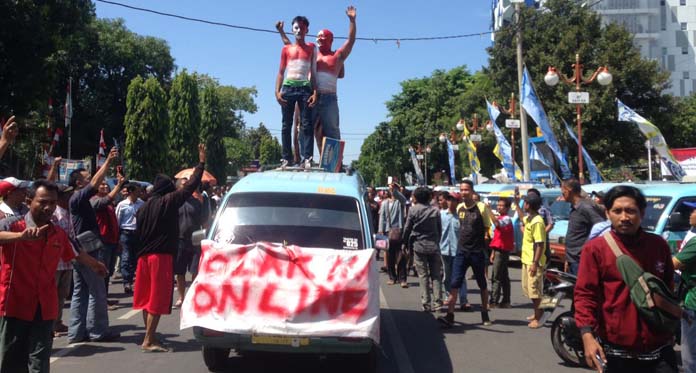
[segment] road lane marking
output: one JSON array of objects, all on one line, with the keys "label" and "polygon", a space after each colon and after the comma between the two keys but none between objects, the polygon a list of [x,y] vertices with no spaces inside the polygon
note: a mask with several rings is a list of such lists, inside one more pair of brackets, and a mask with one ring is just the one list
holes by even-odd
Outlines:
[{"label": "road lane marking", "polygon": [[129,319],[134,316],[142,312],[140,311],[142,310],[138,310],[132,309],[134,310],[131,310],[125,314],[117,318],[120,320],[124,320]]},{"label": "road lane marking", "polygon": [[[392,344],[395,355],[394,358],[395,359],[400,373],[414,373],[414,370],[409,358],[407,351],[402,341],[402,338],[397,328],[394,320],[391,314],[387,310],[384,314],[385,327],[390,335],[394,336]],[[389,308],[387,301],[380,286],[380,307],[388,310]]]},{"label": "road lane marking", "polygon": [[52,354],[51,358],[50,359],[50,364],[52,364],[61,358],[67,355],[71,352],[74,351],[84,344],[84,342],[79,342],[81,343],[70,344],[67,346],[61,349],[57,352]]}]

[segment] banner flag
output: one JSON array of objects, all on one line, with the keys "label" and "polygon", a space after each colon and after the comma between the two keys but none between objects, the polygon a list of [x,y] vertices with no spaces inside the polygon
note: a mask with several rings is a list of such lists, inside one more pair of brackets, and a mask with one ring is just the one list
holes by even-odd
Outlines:
[{"label": "banner flag", "polygon": [[104,138],[104,133],[103,129],[101,129],[100,134],[100,138],[98,151],[97,160],[97,168],[99,168],[105,163],[106,153],[106,144]]},{"label": "banner flag", "polygon": [[413,166],[416,173],[417,181],[418,181],[418,185],[425,185],[425,181],[422,170],[420,168],[417,157],[416,156],[415,150],[413,148],[409,148],[410,153]]},{"label": "banner flag", "polygon": [[551,178],[552,183],[556,185],[560,185],[560,181],[558,176],[548,161],[539,150],[535,143],[531,143],[530,152],[530,160],[536,160],[540,162],[547,167],[550,172]]},{"label": "banner flag", "polygon": [[496,119],[500,115],[500,111],[487,100],[486,101],[487,107],[498,145],[497,146],[498,151],[497,155],[494,148],[494,154],[500,159],[504,169],[506,170],[509,179],[513,179],[513,163],[514,165],[514,179],[519,181],[523,179],[521,171],[516,163],[512,161],[511,146],[506,137],[496,123]]},{"label": "banner flag", "polygon": [[64,106],[65,126],[66,128],[70,127],[73,114],[72,91],[71,84],[72,80],[70,77],[66,90],[66,101]]},{"label": "banner flag", "polygon": [[456,185],[457,180],[455,176],[455,160],[454,149],[452,144],[448,138],[447,141],[447,146],[448,158],[450,170],[450,184],[452,185]]},{"label": "banner flag", "polygon": [[[588,153],[584,147],[582,147],[582,152],[589,175],[591,183],[595,184],[603,182],[603,179],[600,172]],[[562,120],[570,137],[579,145],[578,140],[573,130],[569,127],[567,122],[562,117]]]},{"label": "banner flag", "polygon": [[570,169],[564,158],[562,151],[554,134],[547,116],[533,87],[531,79],[528,71],[525,66],[523,73],[521,100],[522,105],[527,114],[532,118],[541,130],[546,141],[549,147],[553,152],[558,160],[563,178],[568,180],[572,175]]},{"label": "banner flag", "polygon": [[653,124],[641,116],[617,99],[618,113],[618,121],[631,122],[635,123],[647,139],[657,151],[662,161],[666,166],[669,171],[677,180],[681,181],[686,174],[681,166],[671,152],[660,130]]},{"label": "banner flag", "polygon": [[201,244],[202,252],[198,274],[187,293],[181,308],[180,328],[201,327],[218,331],[256,336],[276,336],[280,339],[294,337],[300,341],[312,337],[366,338],[379,341],[380,310],[379,299],[379,276],[374,258],[375,249],[355,250],[336,250],[324,248],[307,248],[262,242],[245,245],[228,244],[205,239]]}]

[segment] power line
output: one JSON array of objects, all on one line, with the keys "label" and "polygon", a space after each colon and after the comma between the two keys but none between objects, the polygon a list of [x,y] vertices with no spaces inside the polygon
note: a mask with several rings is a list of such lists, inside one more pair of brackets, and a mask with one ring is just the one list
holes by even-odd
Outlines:
[{"label": "power line", "polygon": [[[277,30],[257,28],[230,24],[226,23],[191,17],[170,13],[129,5],[113,1],[105,0],[96,0],[94,1],[130,9],[183,20],[230,28],[252,31],[277,34]],[[421,41],[442,40],[466,38],[471,37],[487,35],[493,33],[492,31],[484,31],[484,32],[465,34],[441,36],[417,37],[393,38],[382,38],[356,37],[356,40],[371,41],[375,42],[382,41],[394,41],[398,42],[405,41]],[[339,36],[335,36],[334,39],[347,39],[347,37]]]}]

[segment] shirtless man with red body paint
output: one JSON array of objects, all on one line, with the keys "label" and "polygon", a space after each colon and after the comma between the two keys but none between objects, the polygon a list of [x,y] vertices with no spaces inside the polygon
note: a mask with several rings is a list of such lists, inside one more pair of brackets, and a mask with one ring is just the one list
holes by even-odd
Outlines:
[{"label": "shirtless man with red body paint", "polygon": [[[317,42],[319,49],[317,56],[317,75],[316,79],[319,96],[317,105],[313,111],[313,122],[315,126],[315,134],[318,147],[321,148],[323,136],[340,139],[339,116],[337,101],[337,78],[343,78],[344,72],[344,63],[351,52],[356,38],[356,8],[350,5],[345,12],[350,22],[348,39],[341,48],[332,51],[333,33],[325,28],[317,34]],[[290,43],[283,31],[283,22],[277,22],[276,27],[286,45]]]},{"label": "shirtless man with red body paint", "polygon": [[311,167],[313,152],[313,130],[311,108],[317,103],[316,76],[316,52],[314,43],[305,43],[305,37],[308,31],[309,22],[304,16],[298,16],[293,19],[293,33],[296,38],[296,43],[283,46],[281,54],[280,66],[276,81],[276,97],[282,109],[282,155],[281,166],[287,165],[292,161],[291,134],[295,104],[299,105],[301,126],[300,131],[300,143],[301,165],[307,168]]}]

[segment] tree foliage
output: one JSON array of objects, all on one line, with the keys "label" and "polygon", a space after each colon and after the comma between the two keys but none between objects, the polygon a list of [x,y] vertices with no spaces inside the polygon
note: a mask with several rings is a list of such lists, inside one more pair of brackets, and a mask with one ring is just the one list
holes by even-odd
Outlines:
[{"label": "tree foliage", "polygon": [[130,178],[142,180],[151,180],[158,173],[162,173],[166,166],[169,148],[166,141],[162,141],[162,134],[167,133],[168,122],[166,94],[157,80],[153,76],[145,80],[141,77],[136,77],[129,86],[127,98],[127,111],[124,123],[126,131],[125,161],[127,174]]},{"label": "tree foliage", "polygon": [[251,144],[244,138],[235,138],[227,137],[223,139],[223,144],[226,151],[226,157],[228,161],[227,175],[236,175],[238,171],[245,167],[254,159]]},{"label": "tree foliage", "polygon": [[260,153],[259,160],[262,165],[277,164],[281,157],[281,145],[275,137],[269,136],[265,136],[261,138],[259,150]]},{"label": "tree foliage", "polygon": [[[555,66],[561,71],[571,75],[576,53],[580,55],[587,79],[600,66],[608,66],[613,77],[613,83],[605,88],[596,82],[582,86],[581,90],[590,92],[590,104],[582,106],[583,145],[601,169],[606,169],[624,164],[633,164],[635,160],[643,158],[645,138],[638,132],[634,124],[617,122],[616,97],[659,126],[670,145],[678,143],[672,134],[682,132],[676,128],[681,125],[672,120],[673,104],[671,96],[661,94],[668,84],[669,75],[660,69],[657,62],[643,59],[632,41],[633,37],[623,26],[613,23],[603,26],[600,17],[592,11],[572,0],[551,0],[544,3],[548,10],[543,12],[527,8],[523,13],[524,60],[534,83],[535,88],[552,122],[553,129],[562,147],[567,147],[572,168],[577,162],[577,146],[567,135],[562,123],[563,118],[572,126],[575,122],[575,105],[567,104],[567,93],[575,89],[574,85],[547,86],[543,80],[549,66]],[[489,65],[486,71],[493,83],[492,96],[500,98],[517,91],[517,75],[515,51],[515,25],[509,25],[496,34],[495,44],[489,50]],[[529,133],[535,133],[533,124]]]},{"label": "tree foliage", "polygon": [[208,164],[209,169],[218,180],[226,178],[226,167],[227,163],[226,150],[221,140],[224,134],[223,119],[220,98],[218,92],[214,87],[208,86],[203,89],[200,102],[201,110],[201,122],[200,141],[206,144]]},{"label": "tree foliage", "polygon": [[[196,146],[201,138],[207,139],[208,133],[204,138],[201,133],[201,114],[198,106],[203,102],[199,102],[198,86],[194,76],[190,75],[185,69],[174,78],[170,92],[168,105],[169,115],[169,149],[170,163],[172,172],[189,167],[197,161],[197,153]],[[208,125],[217,127],[217,123],[211,121],[218,121],[217,108],[208,107]],[[206,103],[216,104],[209,99]]]}]

